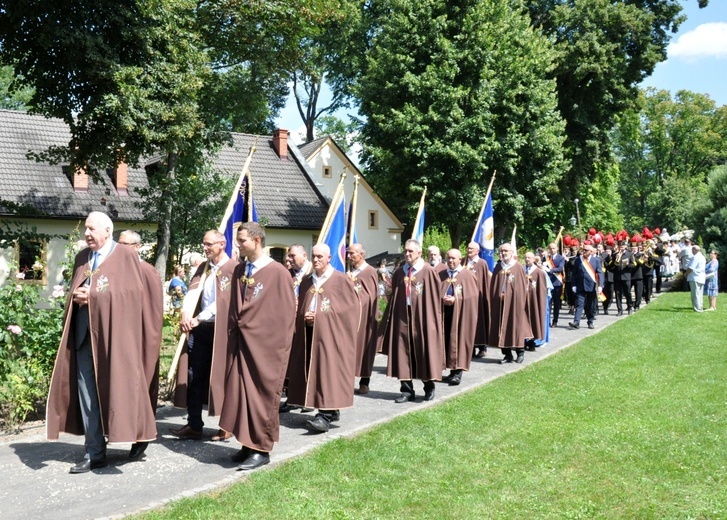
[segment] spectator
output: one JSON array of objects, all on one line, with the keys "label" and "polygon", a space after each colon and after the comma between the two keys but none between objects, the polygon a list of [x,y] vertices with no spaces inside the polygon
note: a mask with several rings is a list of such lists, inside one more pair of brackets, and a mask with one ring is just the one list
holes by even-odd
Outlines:
[{"label": "spectator", "polygon": [[710,257],[710,261],[706,264],[705,271],[706,288],[709,299],[710,307],[706,310],[711,311],[716,311],[716,302],[718,291],[718,271],[719,267],[718,256],[718,252],[714,249],[709,252]]}]

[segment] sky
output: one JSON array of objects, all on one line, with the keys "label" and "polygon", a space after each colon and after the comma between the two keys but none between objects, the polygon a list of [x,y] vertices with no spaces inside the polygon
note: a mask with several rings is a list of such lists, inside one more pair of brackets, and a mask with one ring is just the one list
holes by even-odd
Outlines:
[{"label": "sky", "polygon": [[[727,105],[727,0],[710,0],[707,8],[699,9],[697,0],[682,0],[683,9],[682,14],[686,15],[687,19],[672,38],[667,50],[668,54],[667,60],[658,64],[653,74],[644,81],[641,86],[667,90],[673,94],[682,89],[709,95],[718,106]],[[305,135],[301,119],[296,107],[294,98],[291,94],[277,121],[277,126],[291,131],[291,138],[297,143],[303,142],[300,134]],[[324,88],[321,93],[320,107],[330,100],[330,92]],[[347,121],[346,110],[335,113],[337,117]]]}]

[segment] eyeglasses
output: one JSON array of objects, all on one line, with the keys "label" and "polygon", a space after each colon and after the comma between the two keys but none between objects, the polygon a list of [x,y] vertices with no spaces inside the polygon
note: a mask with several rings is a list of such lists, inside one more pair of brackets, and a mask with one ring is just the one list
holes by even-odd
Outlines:
[{"label": "eyeglasses", "polygon": [[129,246],[133,246],[138,245],[140,244],[136,242],[125,242],[119,241],[118,244]]},{"label": "eyeglasses", "polygon": [[220,244],[221,242],[222,241],[217,241],[215,242],[203,242],[202,245],[204,247],[211,247],[216,244]]}]

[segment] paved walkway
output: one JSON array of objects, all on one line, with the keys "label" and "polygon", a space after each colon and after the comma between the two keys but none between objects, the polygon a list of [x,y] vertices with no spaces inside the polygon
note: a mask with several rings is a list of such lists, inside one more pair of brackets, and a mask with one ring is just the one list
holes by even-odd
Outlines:
[{"label": "paved walkway", "polygon": [[[238,472],[229,457],[239,449],[237,442],[181,441],[168,434],[168,429],[186,424],[184,410],[165,407],[158,410],[157,419],[159,439],[150,445],[143,459],[132,462],[127,460],[130,444],[110,445],[108,451],[109,466],[86,474],[70,475],[69,468],[83,457],[82,437],[63,434],[58,442],[46,442],[42,426],[18,436],[0,436],[0,470],[5,482],[0,489],[0,519],[68,519],[119,518],[128,514],[158,507],[170,501],[223,487],[245,478],[247,472]],[[350,437],[399,415],[424,409],[485,384],[494,379],[527,367],[626,317],[616,318],[614,308],[608,316],[598,315],[595,332],[585,328],[569,330],[567,324],[573,316],[562,314],[559,327],[551,329],[551,343],[535,352],[526,352],[524,364],[499,365],[500,350],[490,349],[487,358],[474,360],[470,371],[464,373],[462,384],[454,387],[437,383],[435,401],[424,403],[421,382],[416,382],[417,402],[397,404],[392,401],[399,393],[399,381],[385,377],[386,357],[377,356],[369,395],[355,397],[354,408],[341,412],[341,418],[327,434],[310,434],[304,424],[313,415],[294,412],[281,415],[281,440],[272,453],[272,462],[264,470],[307,452],[335,438]],[[211,417],[204,426],[207,439],[217,431],[217,421]]]}]

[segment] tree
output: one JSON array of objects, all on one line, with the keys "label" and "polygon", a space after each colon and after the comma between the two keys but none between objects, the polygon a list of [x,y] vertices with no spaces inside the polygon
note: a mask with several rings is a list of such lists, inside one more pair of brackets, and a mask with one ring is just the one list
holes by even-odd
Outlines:
[{"label": "tree", "polygon": [[705,95],[681,90],[673,98],[668,91],[647,89],[640,98],[641,110],[624,112],[613,135],[621,172],[621,197],[625,203],[622,209],[627,225],[635,229],[650,224],[677,230],[684,226],[692,227],[696,224],[695,211],[706,197],[706,178],[711,169],[727,160],[723,144],[727,136],[727,107],[717,108],[715,102]]},{"label": "tree", "polygon": [[547,40],[530,28],[526,15],[512,9],[507,0],[490,0],[450,2],[443,0],[393,0],[374,35],[364,71],[355,86],[361,113],[366,119],[362,126],[363,156],[368,179],[398,213],[413,216],[423,187],[428,185],[427,224],[446,224],[453,246],[458,246],[462,236],[469,236],[494,170],[498,172],[493,194],[499,237],[504,237],[517,222],[524,238],[547,237],[558,216],[551,204],[558,191],[558,183],[567,166],[562,154],[564,124],[557,112],[553,81],[544,77],[552,66],[553,52]]},{"label": "tree", "polygon": [[346,153],[350,151],[356,140],[354,136],[357,130],[357,125],[354,123],[346,123],[342,120],[332,115],[326,115],[317,119],[315,128],[317,136],[329,135],[334,139],[339,147]]},{"label": "tree", "polygon": [[[653,72],[655,65],[666,58],[666,50],[670,37],[684,20],[678,0],[584,0],[577,2],[569,0],[526,0],[533,24],[554,40],[558,53],[557,65],[551,74],[557,81],[558,107],[567,124],[567,147],[572,163],[566,182],[577,191],[586,180],[593,179],[599,167],[607,167],[611,150],[609,135],[619,114],[632,107],[637,99],[639,83]],[[706,6],[706,2],[700,1],[700,7]]]},{"label": "tree", "polygon": [[13,82],[15,77],[13,67],[9,66],[0,66],[0,109],[16,110],[27,111],[28,107],[28,103],[32,95],[32,88],[27,87],[18,89],[14,88]]}]

